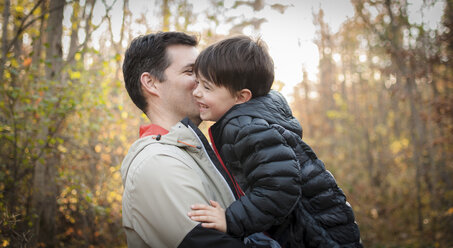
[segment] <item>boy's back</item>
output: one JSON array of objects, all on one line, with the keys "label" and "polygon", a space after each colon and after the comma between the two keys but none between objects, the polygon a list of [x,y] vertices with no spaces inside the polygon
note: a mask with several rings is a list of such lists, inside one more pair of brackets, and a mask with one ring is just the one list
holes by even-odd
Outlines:
[{"label": "boy's back", "polygon": [[[359,229],[354,220],[354,214],[343,193],[337,185],[333,176],[325,169],[323,164],[316,156],[309,146],[302,141],[302,129],[296,119],[292,115],[290,108],[279,92],[271,91],[267,96],[255,98],[244,104],[236,105],[211,127],[212,140],[226,166],[231,170],[241,186],[246,191],[246,196],[235,202],[226,210],[228,232],[234,235],[243,236],[255,231],[264,231],[272,226],[271,230],[275,231],[276,238],[287,247],[361,247]],[[295,179],[294,171],[298,173]]]}]

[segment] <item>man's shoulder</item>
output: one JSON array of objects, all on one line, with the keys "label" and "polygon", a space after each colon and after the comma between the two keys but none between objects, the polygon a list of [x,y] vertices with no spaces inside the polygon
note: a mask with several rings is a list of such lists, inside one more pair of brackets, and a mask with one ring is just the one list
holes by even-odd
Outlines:
[{"label": "man's shoulder", "polygon": [[164,177],[167,173],[171,174],[174,170],[184,170],[193,168],[196,164],[188,153],[179,147],[170,144],[147,141],[141,141],[139,140],[133,145],[124,159],[121,168],[121,172],[124,184],[126,180],[135,180],[141,177],[148,177],[159,176]]},{"label": "man's shoulder", "polygon": [[173,144],[154,142],[156,143],[151,143],[146,146],[140,153],[139,155],[149,158],[153,158],[161,156],[177,157],[187,155],[187,152],[179,147]]},{"label": "man's shoulder", "polygon": [[[157,169],[161,169],[159,168],[162,167],[168,166],[168,164],[178,164],[178,162],[182,164],[190,164],[191,160],[192,160],[189,154],[183,149],[174,145],[167,144],[163,143],[151,143],[142,149],[139,153],[135,154],[134,161],[131,162],[131,166],[141,167],[145,166]],[[167,160],[170,163],[166,163]]]},{"label": "man's shoulder", "polygon": [[143,159],[152,159],[156,157],[163,156],[176,157],[181,156],[188,153],[182,149],[173,142],[164,141],[162,142],[157,140],[153,137],[148,136],[143,138],[138,139],[131,147],[126,157],[140,157]]}]

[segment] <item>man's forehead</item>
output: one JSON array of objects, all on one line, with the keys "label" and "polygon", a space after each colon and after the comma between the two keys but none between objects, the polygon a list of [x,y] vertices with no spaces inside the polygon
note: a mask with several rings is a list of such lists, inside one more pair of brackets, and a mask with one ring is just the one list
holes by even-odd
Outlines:
[{"label": "man's forehead", "polygon": [[199,52],[198,51],[195,46],[181,45],[172,45],[168,47],[167,46],[167,51],[171,64],[177,64],[183,66],[187,65],[188,64],[193,64]]}]

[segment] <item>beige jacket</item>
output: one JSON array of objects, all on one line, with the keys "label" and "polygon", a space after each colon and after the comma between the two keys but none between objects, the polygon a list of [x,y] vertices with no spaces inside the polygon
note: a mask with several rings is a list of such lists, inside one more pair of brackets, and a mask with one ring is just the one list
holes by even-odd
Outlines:
[{"label": "beige jacket", "polygon": [[157,140],[155,135],[138,139],[131,147],[121,166],[121,172],[124,189],[122,206],[123,222],[129,247],[178,247],[186,237],[199,223],[192,221],[187,215],[192,204],[199,203],[207,204],[210,199],[218,201],[224,209],[231,204],[235,198],[226,180],[216,168],[206,152],[207,147],[202,143],[194,127],[180,122],[171,128],[170,132]]}]

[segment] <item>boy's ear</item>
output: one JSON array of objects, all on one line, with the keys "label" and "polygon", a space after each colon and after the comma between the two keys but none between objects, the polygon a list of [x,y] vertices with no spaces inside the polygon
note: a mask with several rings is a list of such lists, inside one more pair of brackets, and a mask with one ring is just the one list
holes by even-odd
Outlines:
[{"label": "boy's ear", "polygon": [[156,84],[158,80],[148,72],[141,73],[140,80],[143,91],[149,94],[156,95],[158,94]]},{"label": "boy's ear", "polygon": [[252,92],[248,89],[242,89],[237,93],[236,104],[239,104],[247,102],[252,98]]}]

